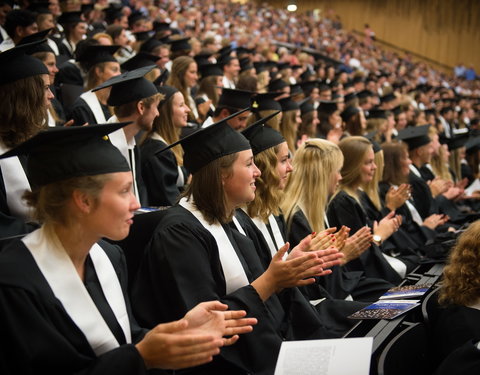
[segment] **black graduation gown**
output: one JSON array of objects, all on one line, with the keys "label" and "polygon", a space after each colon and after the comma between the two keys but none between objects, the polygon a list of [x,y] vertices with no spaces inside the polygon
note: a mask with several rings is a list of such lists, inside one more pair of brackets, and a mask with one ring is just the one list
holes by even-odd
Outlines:
[{"label": "black graduation gown", "polygon": [[67,84],[75,85],[83,87],[84,81],[79,67],[70,61],[66,61],[59,67],[59,71],[55,77],[55,86],[60,87],[62,83]]},{"label": "black graduation gown", "polygon": [[433,375],[471,375],[480,373],[480,351],[477,346],[479,339],[472,340],[469,340],[445,358]]},{"label": "black graduation gown", "polygon": [[[83,334],[67,313],[62,304],[55,296],[28,249],[18,240],[7,247],[0,255],[0,308],[2,319],[0,319],[0,367],[2,374],[35,374],[39,373],[58,374],[147,374],[143,360],[133,344],[125,344],[125,338],[103,293],[93,266],[89,257],[86,265],[85,284],[91,296],[112,332],[122,344],[118,347],[97,357]],[[127,276],[124,256],[119,247],[101,241],[100,243],[113,265],[124,293],[132,331],[132,342],[138,342],[147,331],[138,326],[133,317],[127,295]]]},{"label": "black graduation gown", "polygon": [[[436,238],[437,232],[425,226],[421,225],[414,221],[411,213],[409,209],[406,204],[396,209],[396,214],[402,215],[402,223],[401,228],[408,233],[410,240],[414,241],[419,246],[423,246],[427,241],[432,240],[432,241]],[[390,187],[389,183],[381,182],[379,184],[379,192],[382,202],[385,202],[385,197]]]},{"label": "black graduation gown", "polygon": [[443,359],[456,349],[462,345],[468,340],[480,338],[480,310],[464,306],[455,305],[451,305],[446,307],[437,307],[436,317],[433,329],[433,342],[435,346],[435,351],[439,359]]},{"label": "black graduation gown", "polygon": [[163,151],[162,153],[156,153],[161,149],[165,148],[167,144],[159,140],[148,138],[139,146],[141,151],[140,156],[142,176],[146,188],[150,206],[170,206],[176,203],[181,191],[177,185],[177,180],[179,176],[178,165],[174,153],[170,150]]},{"label": "black graduation gown", "polygon": [[[373,225],[366,215],[360,204],[352,197],[343,191],[339,191],[332,199],[327,208],[327,216],[330,226],[340,228],[344,225],[350,228],[353,234],[362,227],[366,225],[373,228]],[[368,250],[361,254],[358,258],[351,261],[344,266],[349,270],[356,271],[363,271],[366,277],[380,278],[388,281],[396,285],[401,282],[401,278],[384,257],[378,245],[372,244]]]},{"label": "black graduation gown", "polygon": [[[177,205],[168,209],[160,221],[147,248],[132,289],[132,305],[138,321],[144,326],[151,327],[161,322],[179,319],[190,309],[202,301],[220,300],[234,310],[245,309],[249,316],[258,318],[258,323],[251,333],[242,335],[235,345],[222,348],[220,355],[215,356],[212,363],[193,369],[192,373],[217,374],[273,374],[279,349],[283,340],[310,339],[328,337],[318,315],[314,309],[296,288],[286,289],[282,293],[273,295],[264,303],[251,285],[247,285],[233,292],[227,294],[225,280],[215,239],[190,212],[181,206]],[[227,225],[223,226],[241,262],[249,282],[254,281],[264,270],[252,241]]]},{"label": "black graduation gown", "polygon": [[[28,223],[22,218],[13,216],[10,211],[7,201],[6,189],[1,167],[0,168],[0,239],[14,236],[23,235],[30,232],[38,227],[38,225],[34,223]],[[0,242],[0,252],[3,248],[6,243]],[[23,163],[24,157],[20,156],[19,159]]]},{"label": "black graduation gown", "polygon": [[[383,242],[381,247],[383,251],[402,260],[407,266],[407,273],[412,271],[418,264],[420,260],[420,250],[418,245],[410,239],[409,235],[400,227],[398,231],[394,232],[390,237]],[[389,213],[389,209],[383,207],[381,211],[377,209],[367,194],[362,190],[359,195],[361,204],[367,216],[371,222],[376,221],[378,222]]]},{"label": "black graduation gown", "polygon": [[[347,301],[341,298],[334,298],[322,285],[321,280],[326,277],[319,277],[317,283],[298,288],[308,301],[314,300],[325,299],[321,302],[316,304],[315,307],[326,329],[335,337],[342,337],[357,322],[346,317],[368,305],[369,303],[354,301]],[[243,210],[237,209],[235,215],[248,237],[252,240],[265,268],[267,268],[272,259],[270,251],[263,235],[250,218]],[[283,235],[286,233],[283,231],[285,222],[283,219],[283,215],[275,216]],[[267,224],[268,231],[271,231],[271,227]],[[232,222],[232,227],[237,228]],[[380,295],[387,290],[385,288]]]},{"label": "black graduation gown", "polygon": [[[390,288],[394,285],[382,279],[377,278],[365,277],[362,271],[348,271],[347,267],[343,266],[335,266],[331,268],[332,274],[319,278],[317,282],[323,286],[333,298],[341,299],[345,299],[348,295],[352,296],[354,300],[367,301],[371,302],[375,301]],[[303,211],[299,209],[293,216],[288,233],[288,237],[291,247],[295,246],[312,231],[307,219]]]},{"label": "black graduation gown", "polygon": [[[98,123],[93,112],[86,102],[82,98],[78,97],[74,103],[69,114],[69,119],[74,119],[74,126],[80,126],[86,123],[91,124],[96,124]],[[106,121],[112,116],[108,106],[100,103],[100,105],[104,114]]]}]

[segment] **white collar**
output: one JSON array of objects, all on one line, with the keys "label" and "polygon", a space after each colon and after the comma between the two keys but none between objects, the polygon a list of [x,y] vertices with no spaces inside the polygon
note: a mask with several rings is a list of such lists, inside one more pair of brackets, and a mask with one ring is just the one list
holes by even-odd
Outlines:
[{"label": "white collar", "polygon": [[249,282],[239,258],[224,229],[219,223],[209,224],[205,219],[203,215],[196,207],[191,197],[189,201],[185,196],[179,202],[180,205],[194,215],[196,219],[200,222],[205,229],[211,233],[215,240],[218,248],[219,256],[225,279],[227,293],[231,293],[249,284]]},{"label": "white collar", "polygon": [[101,124],[106,123],[106,119],[102,108],[97,96],[91,90],[81,94],[80,96],[87,104],[91,110],[94,116],[97,123],[97,124]]},{"label": "white collar", "polygon": [[262,234],[269,248],[272,258],[276,254],[279,249],[285,244],[284,240],[277,222],[273,215],[269,215],[268,220],[271,229],[273,234],[273,237],[268,229],[266,224],[259,218],[251,218],[253,222]]},{"label": "white collar", "polygon": [[422,178],[422,177],[419,171],[416,167],[416,166],[412,164],[411,163],[409,167],[412,172],[418,177]]},{"label": "white collar", "polygon": [[[42,227],[27,235],[22,240],[32,255],[54,294],[60,301],[68,314],[83,333],[96,354],[100,355],[119,346],[118,342],[106,323],[79,276],[72,262],[55,233],[51,230],[48,237],[46,233],[46,229]],[[119,281],[113,266],[104,250],[96,243],[91,249],[89,253],[93,263],[104,294],[125,336],[127,343],[131,343],[131,330],[124,297]]]}]

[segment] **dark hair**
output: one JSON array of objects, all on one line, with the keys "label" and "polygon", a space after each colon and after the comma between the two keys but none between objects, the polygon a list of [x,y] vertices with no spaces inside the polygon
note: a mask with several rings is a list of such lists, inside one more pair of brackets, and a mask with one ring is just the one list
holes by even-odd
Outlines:
[{"label": "dark hair", "polygon": [[47,109],[45,106],[45,84],[42,75],[37,75],[18,80],[4,85],[0,85],[0,116],[2,123],[0,130],[0,138],[7,147],[14,147],[25,141],[31,137],[46,126],[47,120]]},{"label": "dark hair", "polygon": [[18,26],[22,27],[26,27],[31,25],[35,23],[36,19],[35,14],[27,10],[22,10],[16,9],[7,13],[4,28],[8,35],[13,39],[15,35],[15,31]]},{"label": "dark hair", "polygon": [[192,175],[192,179],[190,184],[182,196],[192,197],[198,210],[203,214],[209,224],[213,224],[218,222],[222,224],[228,223],[232,218],[234,211],[228,213],[227,200],[223,186],[222,178],[228,177],[233,174],[233,165],[238,157],[238,153],[228,155],[224,156],[211,162]]},{"label": "dark hair", "polygon": [[401,160],[404,155],[408,156],[408,148],[406,144],[402,142],[388,142],[381,145],[384,155],[384,167],[382,181],[390,184],[397,185],[408,182],[408,176],[403,176],[401,172]]}]

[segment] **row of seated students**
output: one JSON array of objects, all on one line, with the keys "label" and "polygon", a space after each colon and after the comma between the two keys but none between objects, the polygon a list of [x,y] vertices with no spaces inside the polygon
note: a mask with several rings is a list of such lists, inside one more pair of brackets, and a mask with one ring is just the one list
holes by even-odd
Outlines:
[{"label": "row of seated students", "polygon": [[[129,294],[121,251],[101,241],[100,248],[94,244],[104,238],[120,240],[127,236],[133,215],[146,193],[134,136],[151,129],[162,105],[177,91],[156,86],[144,77],[153,67],[135,69],[97,85],[93,91],[109,89],[107,103],[115,108],[115,115],[107,121],[118,126],[57,127],[34,135],[43,127],[51,97],[47,66],[26,53],[34,46],[28,44],[0,54],[2,69],[1,94],[15,104],[20,96],[28,102],[28,114],[14,106],[4,121],[9,125],[1,136],[7,153],[2,162],[6,227],[12,234],[29,234],[2,251],[2,309],[7,317],[2,330],[8,333],[1,364],[9,373],[45,369],[53,372],[98,371],[110,370],[144,372],[147,367],[175,368],[208,362],[187,372],[272,374],[282,340],[341,337],[353,324],[346,316],[373,301],[399,282],[427,256],[422,250],[427,241],[451,239],[455,229],[476,219],[475,212],[464,213],[458,202],[447,198],[448,185],[435,189],[415,173],[415,167],[428,163],[433,153],[431,126],[408,127],[398,132],[397,141],[380,145],[365,136],[345,135],[335,142],[313,137],[290,148],[286,138],[271,125],[281,117],[282,105],[275,100],[279,93],[250,95],[244,109],[175,141],[158,145],[151,157],[174,152],[169,149],[182,146],[183,166],[190,178],[181,200],[163,213],[146,249]],[[150,352],[163,340],[182,340],[174,335],[185,329],[190,341],[175,341],[179,347],[191,345],[177,362],[162,357],[167,353]],[[258,120],[239,133],[228,123],[251,109]],[[39,220],[35,225],[24,219],[32,213],[20,198],[26,190],[33,190],[28,200]],[[381,162],[398,166],[396,177],[387,180]],[[199,317],[198,303],[217,299],[225,304],[202,305],[208,317]],[[113,175],[96,181],[70,180],[83,176],[95,176],[107,173]],[[84,309],[71,297],[73,289],[83,296]],[[194,336],[196,324],[211,335]],[[21,323],[30,314],[35,316],[31,326]],[[99,330],[91,329],[91,322],[105,322]],[[36,89],[29,90],[17,83],[22,80]],[[136,329],[135,319],[151,332]],[[300,110],[290,99],[285,108]],[[237,333],[245,335],[224,340],[219,338]],[[68,275],[64,285],[57,278]],[[166,322],[181,320],[172,327]],[[33,341],[31,331],[40,333]],[[383,181],[383,194],[377,181]],[[112,278],[120,282],[107,285]],[[222,312],[227,306],[234,311]]]}]

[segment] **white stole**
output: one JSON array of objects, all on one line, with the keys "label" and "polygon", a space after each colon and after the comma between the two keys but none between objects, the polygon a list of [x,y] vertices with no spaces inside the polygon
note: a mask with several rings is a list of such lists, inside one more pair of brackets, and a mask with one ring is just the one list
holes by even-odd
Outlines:
[{"label": "white stole", "polygon": [[222,267],[226,283],[226,289],[227,293],[231,293],[242,287],[250,284],[244,270],[239,258],[224,229],[219,223],[211,224],[206,221],[201,212],[197,209],[192,200],[189,201],[185,196],[180,200],[179,204],[195,216],[195,217],[202,225],[214,238],[218,248],[220,260]]},{"label": "white stole", "polygon": [[[29,182],[19,158],[16,156],[11,157],[0,160],[0,167],[5,187],[7,205],[12,216],[18,217],[28,221],[31,219],[33,211],[31,207],[28,206],[22,198],[24,193],[31,190]],[[0,141],[0,155],[10,150]]]},{"label": "white stole", "polygon": [[[135,161],[134,148],[136,144],[134,136],[130,142],[127,141],[123,128],[121,128],[109,134],[110,141],[122,154],[128,162],[132,172],[133,178],[133,190],[134,194],[140,203],[140,198],[136,178],[137,174]],[[115,123],[120,122],[116,116],[113,116],[106,122],[111,123]]]},{"label": "white stole", "polygon": [[412,163],[409,167],[412,172],[418,177],[422,178],[422,177],[418,169],[413,165]]},{"label": "white stole", "polygon": [[59,56],[59,49],[57,43],[49,38],[47,38],[47,43],[48,45],[53,51],[56,56]]},{"label": "white stole", "polygon": [[51,111],[53,109],[49,108],[47,111],[48,115],[48,122],[47,120],[48,127],[55,127],[56,125],[55,119],[54,119],[52,114]]},{"label": "white stole", "polygon": [[100,103],[96,95],[91,90],[81,94],[80,97],[81,98],[85,101],[90,108],[95,118],[97,124],[101,124],[106,123],[106,119]]},{"label": "white stole", "polygon": [[269,215],[268,220],[273,234],[273,238],[269,231],[266,224],[259,218],[251,218],[253,222],[261,232],[264,238],[268,245],[272,258],[277,252],[285,243],[278,224],[273,215]]},{"label": "white stole", "polygon": [[[185,184],[185,176],[184,176],[182,168],[177,164],[178,176],[176,183],[176,186],[180,188],[184,186]],[[168,142],[161,136],[157,132],[153,132],[151,138],[157,140],[161,141],[168,145]]]},{"label": "white stole", "polygon": [[[45,228],[43,227],[27,235],[22,240],[30,252],[57,299],[59,299],[68,314],[83,333],[93,350],[98,356],[119,346],[118,342],[103,318],[80,278],[72,262],[55,233],[51,231],[51,238],[47,238]],[[130,324],[123,293],[113,266],[104,250],[96,243],[90,250],[90,255],[104,294],[125,336],[127,343],[131,343],[131,333]]]}]

